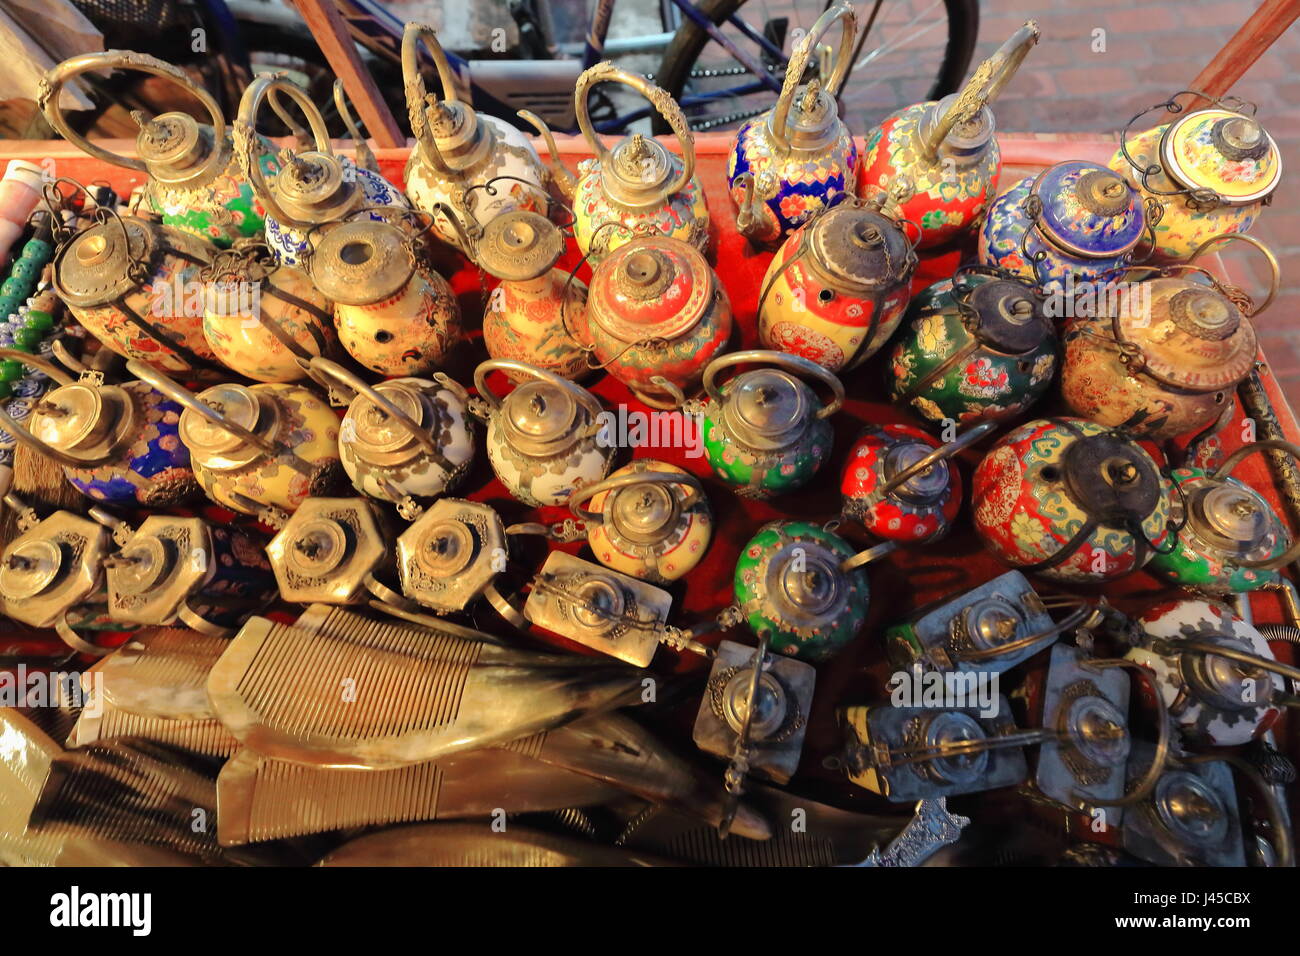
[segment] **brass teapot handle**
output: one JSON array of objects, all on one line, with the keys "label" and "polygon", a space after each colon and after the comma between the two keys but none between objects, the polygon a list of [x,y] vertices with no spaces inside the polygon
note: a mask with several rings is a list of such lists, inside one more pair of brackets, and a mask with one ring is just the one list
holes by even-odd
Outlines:
[{"label": "brass teapot handle", "polygon": [[695,157],[694,140],[685,116],[678,104],[666,91],[643,78],[616,67],[607,60],[589,68],[578,77],[575,95],[575,111],[579,128],[602,168],[607,166],[611,157],[610,151],[596,135],[589,114],[588,99],[591,88],[602,82],[616,82],[629,87],[645,97],[670,126],[681,148],[682,170],[677,179],[660,190],[655,201],[662,202],[682,190],[690,183],[695,171]]},{"label": "brass teapot handle", "polygon": [[1225,233],[1206,240],[1193,251],[1184,264],[1190,266],[1212,246],[1231,241],[1245,242],[1259,250],[1265,258],[1270,269],[1270,282],[1268,292],[1263,302],[1258,306],[1247,311],[1251,304],[1248,296],[1234,288],[1225,286],[1215,279],[1215,285],[1236,304],[1247,318],[1253,318],[1262,312],[1272,303],[1280,288],[1280,265],[1275,255],[1261,240],[1249,235],[1238,233]]},{"label": "brass teapot handle", "polygon": [[239,106],[238,115],[233,127],[234,148],[243,174],[250,184],[257,198],[278,222],[304,228],[313,224],[298,220],[286,213],[277,201],[268,186],[257,157],[262,150],[256,131],[256,120],[263,102],[270,95],[284,94],[296,103],[302,111],[310,126],[315,151],[334,159],[328,130],[321,114],[306,91],[283,75],[275,74],[261,74],[245,89]]},{"label": "brass teapot handle", "polygon": [[594,395],[575,383],[544,369],[520,361],[509,359],[490,359],[481,363],[475,368],[473,379],[475,387],[480,397],[494,410],[499,409],[502,403],[502,398],[496,395],[487,384],[487,377],[490,372],[495,371],[511,372],[525,374],[537,379],[560,386],[568,390],[582,406],[589,407],[599,402]]},{"label": "brass teapot handle", "polygon": [[214,132],[214,148],[193,175],[198,178],[210,171],[216,163],[223,159],[221,146],[226,132],[226,123],[220,106],[212,95],[192,81],[181,69],[147,54],[124,50],[110,50],[79,55],[67,59],[48,70],[38,83],[37,104],[49,123],[62,137],[93,157],[114,165],[149,174],[148,166],[143,160],[113,153],[95,144],[77,132],[68,123],[58,102],[60,89],[69,79],[90,71],[125,69],[137,71],[167,79],[180,86],[197,99],[209,115]]},{"label": "brass teapot handle", "polygon": [[299,364],[313,380],[328,390],[332,384],[340,384],[357,395],[363,396],[406,430],[428,455],[438,456],[439,449],[431,434],[422,428],[402,410],[354,373],[339,364],[320,356],[315,356],[309,361],[300,360]]},{"label": "brass teapot handle", "polygon": [[460,103],[455,82],[455,76],[433,28],[410,20],[404,27],[401,55],[404,89],[410,125],[425,159],[442,177],[455,178],[459,175],[444,160],[427,121],[426,89],[420,68],[418,53],[418,45],[422,39],[437,68],[442,89],[443,102]]},{"label": "brass teapot handle", "polygon": [[715,359],[706,367],[703,377],[703,388],[713,402],[720,405],[724,399],[716,383],[717,375],[726,368],[745,363],[752,363],[776,366],[802,378],[814,378],[825,384],[832,394],[832,399],[818,410],[816,417],[824,420],[844,406],[845,394],[843,384],[834,373],[803,357],[773,350],[751,349],[730,353]]},{"label": "brass teapot handle", "polygon": [[1197,654],[1203,656],[1215,656],[1253,667],[1295,681],[1300,681],[1300,669],[1256,654],[1213,642],[1191,639],[1172,640],[1163,638],[1155,638],[1150,645],[1151,651],[1161,656],[1174,656],[1186,654]]},{"label": "brass teapot handle", "polygon": [[[1243,446],[1231,454],[1210,477],[1214,479],[1226,479],[1246,457],[1256,453],[1271,450],[1282,451],[1300,464],[1300,446],[1282,439],[1263,439]],[[1251,560],[1245,559],[1234,559],[1232,563],[1244,568],[1257,568],[1269,570],[1276,570],[1286,566],[1300,558],[1300,534],[1295,541],[1282,553],[1275,557]]]},{"label": "brass teapot handle", "polygon": [[983,107],[994,100],[1015,74],[1029,51],[1038,41],[1041,34],[1037,22],[1031,19],[1025,22],[990,58],[982,62],[964,86],[953,104],[939,120],[921,145],[926,157],[932,162],[937,160],[940,147],[951,131],[957,124],[974,115]]},{"label": "brass teapot handle", "polygon": [[592,525],[604,524],[604,514],[581,507],[583,503],[602,493],[641,484],[657,484],[676,485],[687,489],[687,495],[680,503],[681,512],[689,511],[704,498],[703,486],[697,477],[687,472],[643,471],[612,476],[577,489],[569,499],[568,506],[575,517]]},{"label": "brass teapot handle", "polygon": [[996,427],[996,422],[985,421],[979,423],[966,431],[953,440],[933,450],[893,477],[884,487],[881,492],[882,496],[887,497],[894,491],[912,478],[926,470],[938,462],[953,457],[989,433]]},{"label": "brass teapot handle", "polygon": [[[377,161],[351,112],[342,80],[336,79],[333,86],[333,99],[338,113],[355,145],[356,165],[378,174],[379,170]],[[277,106],[278,100],[273,95],[272,102],[273,109],[280,112]]]},{"label": "brass teapot handle", "polygon": [[772,113],[769,131],[778,151],[785,152],[790,148],[787,133],[788,115],[806,68],[808,59],[819,46],[821,40],[835,22],[842,22],[841,42],[830,75],[823,88],[830,97],[836,96],[847,75],[852,59],[857,27],[856,13],[847,2],[836,6],[826,9],[800,43],[789,60],[781,93]]}]

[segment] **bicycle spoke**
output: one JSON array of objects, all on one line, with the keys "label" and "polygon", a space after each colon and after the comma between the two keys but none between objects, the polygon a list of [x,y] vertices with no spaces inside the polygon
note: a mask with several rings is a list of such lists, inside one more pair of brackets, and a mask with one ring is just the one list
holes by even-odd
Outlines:
[{"label": "bicycle spoke", "polygon": [[[927,33],[945,21],[936,18],[914,33],[876,48],[854,65],[855,70],[896,49],[901,45],[908,43]],[[941,5],[941,0],[937,0],[907,23],[902,29],[906,30],[914,25],[923,17]],[[881,82],[877,80],[872,84]]]}]

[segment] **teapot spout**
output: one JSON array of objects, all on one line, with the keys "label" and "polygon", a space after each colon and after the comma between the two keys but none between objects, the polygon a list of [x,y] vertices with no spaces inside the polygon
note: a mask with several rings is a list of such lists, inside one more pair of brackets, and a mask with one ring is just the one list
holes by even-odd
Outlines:
[{"label": "teapot spout", "polygon": [[545,140],[551,161],[550,167],[552,178],[565,203],[571,203],[576,191],[576,181],[574,177],[561,162],[554,137],[547,124],[540,117],[528,110],[520,110],[517,115],[534,127]]},{"label": "teapot spout", "polygon": [[734,181],[744,189],[744,197],[738,204],[736,219],[737,230],[749,240],[758,241],[762,232],[762,202],[756,198],[754,177],[750,174],[745,172]]}]

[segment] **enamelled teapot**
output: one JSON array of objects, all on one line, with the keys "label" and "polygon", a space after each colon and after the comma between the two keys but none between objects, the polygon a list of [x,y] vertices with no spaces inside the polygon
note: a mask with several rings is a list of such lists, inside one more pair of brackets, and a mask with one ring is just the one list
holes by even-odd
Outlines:
[{"label": "enamelled teapot", "polygon": [[[841,4],[828,8],[798,44],[789,61],[781,93],[773,109],[746,122],[738,132],[728,159],[727,174],[731,196],[737,205],[736,228],[754,243],[777,244],[819,211],[855,194],[858,155],[853,137],[838,115],[836,97],[851,65],[857,21],[851,5]],[[810,55],[818,49],[822,38],[837,21],[842,25],[840,48],[830,75],[824,86],[817,78],[801,86]]]},{"label": "enamelled teapot", "polygon": [[[1159,204],[1163,211],[1154,232],[1154,258],[1181,262],[1210,237],[1224,235],[1248,232],[1264,206],[1270,203],[1281,178],[1282,158],[1275,141],[1254,117],[1255,106],[1234,97],[1214,101],[1210,107],[1185,112],[1179,97],[1200,95],[1186,90],[1136,115],[1124,128],[1120,146],[1108,165],[1139,188],[1144,196]],[[1162,108],[1178,118],[1159,126],[1128,139],[1129,129],[1146,113]]]},{"label": "enamelled teapot", "polygon": [[[240,238],[261,235],[264,226],[263,209],[233,148],[221,108],[208,92],[193,83],[181,69],[142,53],[112,50],[75,56],[48,70],[39,83],[37,101],[48,122],[59,134],[96,159],[146,174],[145,202],[162,217],[163,223],[225,247]],[[135,111],[131,114],[140,127],[136,140],[137,158],[121,157],[86,139],[69,126],[58,101],[65,82],[89,71],[127,69],[162,77],[182,87],[200,102],[211,118],[212,126],[201,124],[182,111],[167,112],[147,121]],[[259,139],[249,143],[254,149],[250,160],[262,174],[272,175],[279,167],[269,142]]]},{"label": "enamelled teapot", "polygon": [[[265,239],[272,252],[286,265],[299,265],[312,245],[328,233],[330,226],[365,208],[373,220],[398,215],[412,207],[404,194],[377,173],[333,153],[325,121],[305,90],[283,77],[263,73],[249,85],[242,96],[233,135],[234,147],[243,171],[266,212]],[[255,124],[264,99],[281,93],[298,105],[308,120],[314,141],[314,150],[284,149],[279,155],[280,167],[269,184],[258,160],[261,150]]]},{"label": "enamelled teapot", "polygon": [[[527,137],[500,119],[478,113],[457,95],[455,78],[433,28],[409,21],[402,37],[402,67],[409,121],[417,142],[405,169],[406,190],[412,204],[432,216],[433,228],[444,241],[465,251],[457,226],[442,211],[443,205],[450,208],[474,239],[496,217],[513,209],[534,210],[549,206],[548,172]],[[436,65],[442,88],[443,100],[427,94],[421,73],[418,46],[422,38]]]},{"label": "enamelled teapot", "polygon": [[866,153],[861,166],[858,194],[867,198],[882,190],[890,195],[890,212],[919,226],[921,249],[950,241],[981,222],[996,193],[1002,158],[995,134],[994,116],[988,107],[1015,74],[1027,53],[1038,41],[1041,31],[1031,19],[979,66],[959,93],[950,94],[941,100],[919,103],[892,114],[866,136]]}]

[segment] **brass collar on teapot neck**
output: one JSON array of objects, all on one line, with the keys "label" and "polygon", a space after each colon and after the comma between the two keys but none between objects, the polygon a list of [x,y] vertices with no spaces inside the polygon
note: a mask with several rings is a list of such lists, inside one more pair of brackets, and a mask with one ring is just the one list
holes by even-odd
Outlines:
[{"label": "brass collar on teapot neck", "polygon": [[[792,150],[813,151],[824,150],[838,138],[841,128],[835,98],[822,89],[819,79],[815,78],[794,93],[793,107],[787,117],[786,137]],[[774,121],[774,111],[769,111],[766,118],[769,135]]]},{"label": "brass collar on teapot neck", "polygon": [[[974,165],[983,159],[993,141],[995,132],[995,122],[993,114],[987,105],[982,105],[974,114],[955,124],[939,145],[935,164],[941,166],[950,158],[959,167]],[[918,122],[916,134],[920,143],[929,142],[934,129],[954,105],[960,94],[952,93],[933,103],[924,112]]]},{"label": "brass collar on teapot neck", "polygon": [[807,387],[788,373],[774,369],[756,369],[737,376],[726,393],[722,413],[728,431],[744,445],[757,450],[778,450],[789,446],[807,426],[812,414]]},{"label": "brass collar on teapot neck", "polygon": [[438,151],[445,164],[455,171],[463,173],[477,165],[494,152],[496,137],[490,124],[480,122],[476,113],[468,104],[459,101],[451,102],[434,100],[426,110],[426,120]]},{"label": "brass collar on teapot neck", "polygon": [[315,151],[294,152],[286,149],[281,154],[281,166],[274,176],[271,186],[276,202],[297,221],[315,224],[333,222],[341,219],[361,201],[362,193],[357,183],[345,176],[343,160],[326,153]]},{"label": "brass collar on teapot neck", "polygon": [[358,220],[333,227],[320,241],[310,259],[311,279],[321,293],[334,302],[349,305],[370,305],[394,297],[411,279],[417,267],[406,244],[407,233],[398,226],[386,221]]},{"label": "brass collar on teapot neck", "polygon": [[640,208],[657,206],[663,202],[662,190],[679,172],[679,168],[672,154],[660,143],[637,132],[618,144],[611,152],[604,168],[602,186],[607,196],[616,203],[627,208]]},{"label": "brass collar on teapot neck", "polygon": [[577,424],[581,413],[579,405],[568,389],[548,381],[529,381],[518,386],[503,400],[499,414],[505,438],[510,445],[526,455],[542,457],[553,454],[577,441]]},{"label": "brass collar on teapot neck", "polygon": [[[950,474],[947,462],[940,459],[910,478],[893,491],[891,495],[918,505],[930,504],[938,500],[949,486]],[[926,443],[916,441],[896,442],[885,455],[883,481],[887,483],[922,459],[934,452],[934,448]]]},{"label": "brass collar on teapot neck", "polygon": [[54,288],[61,298],[72,307],[92,308],[109,303],[139,288],[134,268],[139,263],[141,273],[152,274],[160,246],[161,227],[136,217],[122,217],[120,222],[110,220],[92,225],[74,237],[56,256],[54,262]]},{"label": "brass collar on teapot neck", "polygon": [[1158,819],[1165,829],[1181,843],[1193,846],[1212,846],[1222,843],[1228,834],[1229,822],[1227,809],[1220,795],[1199,776],[1184,770],[1167,770],[1159,777],[1152,798]]},{"label": "brass collar on teapot neck", "polygon": [[475,250],[474,258],[476,263],[489,273],[500,279],[508,281],[524,281],[546,275],[565,252],[565,239],[559,229],[545,217],[535,212],[516,208],[495,217],[484,227],[484,233]]},{"label": "brass collar on teapot neck", "polygon": [[47,444],[75,458],[82,459],[89,465],[110,460],[123,446],[134,438],[136,419],[135,403],[125,390],[117,386],[97,386],[81,381],[59,387],[46,394],[33,408],[27,423],[33,435]]},{"label": "brass collar on teapot neck", "polygon": [[[179,425],[180,438],[201,465],[216,470],[231,470],[243,467],[263,456],[261,451],[195,412],[185,409],[181,414]],[[221,384],[207,389],[198,395],[198,400],[214,408],[229,422],[270,441],[274,442],[281,426],[278,406],[273,400],[250,388],[239,384]]]},{"label": "brass collar on teapot neck", "polygon": [[[169,186],[198,186],[198,174],[203,173],[203,165],[215,148],[227,149],[227,144],[214,144],[214,133],[211,127],[199,123],[190,115],[178,112],[167,112],[147,121],[136,111],[131,115],[141,127],[136,140],[137,153],[146,164],[152,178]],[[213,176],[219,172],[219,167],[210,171]],[[204,179],[212,178],[205,174]]]}]

